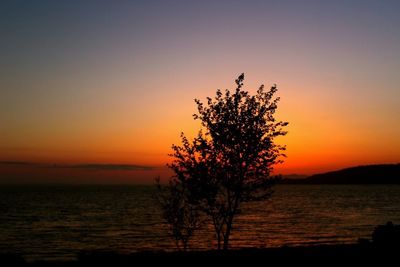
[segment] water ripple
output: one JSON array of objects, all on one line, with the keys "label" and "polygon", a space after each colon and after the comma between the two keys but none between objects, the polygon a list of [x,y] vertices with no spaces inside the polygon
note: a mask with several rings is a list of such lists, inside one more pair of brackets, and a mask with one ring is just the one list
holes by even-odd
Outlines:
[{"label": "water ripple", "polygon": [[[10,187],[2,186],[0,190],[0,253],[8,252],[21,253],[29,260],[38,259],[70,259],[75,257],[80,250],[116,250],[123,253],[145,250],[175,249],[173,243],[168,236],[168,227],[162,222],[157,204],[153,197],[155,188],[140,186],[81,186],[59,187]],[[360,237],[368,237],[375,226],[390,220],[396,223],[400,223],[400,186],[344,186],[287,185],[276,187],[272,200],[244,205],[241,213],[235,220],[231,243],[232,247],[270,247],[286,245],[292,246],[339,243],[353,243]],[[211,225],[197,232],[190,247],[194,249],[211,249],[215,247],[214,235]]]}]

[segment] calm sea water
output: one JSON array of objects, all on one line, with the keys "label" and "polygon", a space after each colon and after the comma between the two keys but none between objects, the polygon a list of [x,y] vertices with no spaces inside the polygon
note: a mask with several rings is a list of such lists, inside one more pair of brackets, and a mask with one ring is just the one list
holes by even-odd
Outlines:
[{"label": "calm sea water", "polygon": [[[157,204],[153,197],[155,192],[153,187],[147,186],[77,186],[19,187],[1,186],[0,191],[0,253],[21,253],[27,260],[48,259],[73,259],[81,250],[111,250],[123,253],[145,250],[170,250],[175,248],[168,235],[168,228],[162,221]],[[353,185],[281,185],[276,187],[273,197],[267,201],[244,206],[241,214],[236,220],[231,243],[233,247],[269,247],[287,245],[307,245],[356,242],[359,237],[369,237],[374,227],[390,220],[397,224],[400,220],[400,186],[390,185],[357,186]],[[192,249],[213,249],[214,245],[212,227],[203,230],[196,235],[192,243]]]}]

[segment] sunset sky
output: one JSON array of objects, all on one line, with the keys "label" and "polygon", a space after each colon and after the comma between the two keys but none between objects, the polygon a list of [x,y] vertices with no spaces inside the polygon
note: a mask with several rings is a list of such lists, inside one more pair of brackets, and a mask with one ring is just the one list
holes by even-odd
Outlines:
[{"label": "sunset sky", "polygon": [[287,135],[278,141],[287,145],[287,160],[275,169],[280,174],[311,174],[355,165],[400,162],[400,1],[340,1],[155,1],[0,1],[0,182],[139,182],[151,182],[155,175],[168,176],[165,168],[172,143],[178,143],[181,131],[191,136],[200,128],[191,116],[197,110],[193,98],[204,99],[215,94],[216,89],[234,88],[234,80],[240,73],[245,72],[245,89],[254,93],[261,83],[268,87],[276,82],[280,99],[277,117],[290,123]]}]

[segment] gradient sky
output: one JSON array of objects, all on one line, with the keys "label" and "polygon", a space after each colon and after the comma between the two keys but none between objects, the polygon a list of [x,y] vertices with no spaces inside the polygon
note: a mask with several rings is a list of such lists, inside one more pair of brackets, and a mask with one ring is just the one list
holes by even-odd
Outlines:
[{"label": "gradient sky", "polygon": [[[240,73],[245,72],[245,88],[254,93],[260,84],[278,84],[280,101],[277,117],[290,122],[289,135],[278,140],[288,146],[286,163],[276,168],[279,173],[310,174],[355,165],[377,163],[398,163],[400,156],[400,1],[182,1],[147,1],[0,1],[0,182],[23,181],[140,182],[151,181],[156,174],[166,175],[165,169],[171,144],[179,142],[179,133],[183,131],[192,137],[199,127],[191,116],[197,109],[192,99],[215,95],[215,89],[234,88],[234,80]],[[121,164],[138,166],[131,169],[119,168]],[[100,164],[120,164],[109,169]],[[85,168],[90,163],[100,168]]]}]

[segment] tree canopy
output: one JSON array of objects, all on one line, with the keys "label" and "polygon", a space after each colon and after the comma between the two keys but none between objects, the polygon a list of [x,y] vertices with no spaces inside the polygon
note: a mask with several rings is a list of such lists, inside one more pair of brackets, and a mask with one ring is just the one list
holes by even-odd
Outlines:
[{"label": "tree canopy", "polygon": [[[194,139],[190,141],[182,132],[181,139],[181,145],[173,145],[171,156],[173,160],[168,166],[175,172],[168,186],[170,192],[175,188],[180,188],[180,196],[168,194],[165,199],[180,199],[185,207],[171,213],[176,216],[196,216],[196,221],[202,221],[206,218],[210,218],[215,230],[217,249],[228,249],[230,236],[235,216],[239,213],[241,204],[245,202],[264,200],[271,196],[271,187],[278,177],[272,175],[274,165],[281,162],[286,147],[275,143],[275,137],[286,135],[284,127],[289,123],[275,120],[274,116],[277,108],[279,97],[273,98],[277,90],[276,84],[266,91],[262,84],[253,96],[243,89],[244,73],[235,80],[236,88],[232,93],[228,88],[225,92],[217,89],[216,96],[212,98],[208,97],[205,103],[195,99],[197,105],[198,113],[193,115],[195,120],[201,121],[201,129]],[[185,209],[193,214],[181,214]],[[184,224],[180,226],[181,230],[185,228]]]}]

